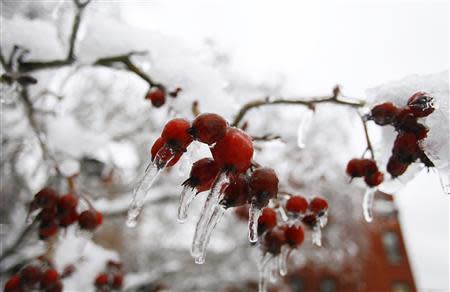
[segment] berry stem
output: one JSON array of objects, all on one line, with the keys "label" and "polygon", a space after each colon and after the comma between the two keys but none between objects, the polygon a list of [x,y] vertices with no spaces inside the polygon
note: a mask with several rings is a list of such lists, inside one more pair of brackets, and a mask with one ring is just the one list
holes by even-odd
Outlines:
[{"label": "berry stem", "polygon": [[365,155],[368,151],[370,154],[371,159],[375,159],[374,152],[370,138],[368,131],[367,122],[363,115],[358,111],[358,114],[362,122],[363,127],[367,146],[362,156],[363,159]]}]

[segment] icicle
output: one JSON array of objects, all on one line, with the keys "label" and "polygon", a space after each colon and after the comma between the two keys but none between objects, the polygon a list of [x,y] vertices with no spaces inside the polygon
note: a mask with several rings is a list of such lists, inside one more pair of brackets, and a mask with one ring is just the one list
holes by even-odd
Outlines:
[{"label": "icicle", "polygon": [[259,266],[259,284],[258,291],[261,292],[266,292],[267,290],[267,284],[268,276],[267,274],[269,266],[270,268],[270,263],[273,257],[269,252],[262,257]]},{"label": "icicle", "polygon": [[368,188],[365,193],[363,199],[362,208],[363,206],[363,213],[364,217],[367,222],[372,222],[373,218],[373,208],[374,196],[377,189],[375,188]]},{"label": "icicle", "polygon": [[301,118],[300,123],[298,127],[297,134],[297,143],[298,147],[302,149],[305,148],[305,138],[306,134],[310,127],[312,120],[313,115],[313,111],[309,109],[301,116]]},{"label": "icicle", "polygon": [[287,265],[291,249],[288,245],[283,245],[281,249],[281,252],[279,256],[278,257],[278,267],[279,273],[282,277],[283,276],[287,275],[288,270],[288,266]]},{"label": "icicle", "polygon": [[183,223],[187,220],[188,214],[187,214],[190,204],[197,193],[196,188],[187,185],[185,185],[180,196],[180,200],[178,208],[178,215],[177,220],[179,223]]},{"label": "icicle", "polygon": [[42,209],[40,208],[36,210],[29,211],[26,218],[26,221],[25,221],[27,225],[30,225],[34,223],[36,218],[41,211]]},{"label": "icicle", "polygon": [[209,222],[208,223],[209,228],[207,228],[207,233],[202,245],[201,249],[201,253],[196,257],[195,258],[195,263],[198,264],[202,264],[205,262],[206,248],[208,246],[212,232],[217,224],[218,223],[225,212],[225,209],[221,206],[216,206],[214,210],[211,218]]},{"label": "icicle", "polygon": [[325,213],[318,217],[319,224],[321,228],[323,228],[327,225],[328,219],[328,214],[326,211]]},{"label": "icicle", "polygon": [[268,270],[269,278],[270,282],[272,283],[276,283],[279,277],[278,260],[278,259],[280,255],[277,255],[279,256],[273,258],[270,262]]},{"label": "icicle", "polygon": [[260,216],[262,212],[263,211],[252,202],[249,209],[248,233],[248,238],[250,242],[257,242],[258,240],[258,231],[257,233],[258,225],[258,219]]},{"label": "icicle", "polygon": [[145,171],[144,175],[136,187],[134,191],[134,196],[128,211],[127,226],[130,227],[135,227],[137,223],[137,219],[141,212],[147,196],[150,189],[156,180],[165,168],[166,165],[172,160],[173,156],[167,161],[161,160],[160,155],[162,151],[166,151],[163,146],[158,152],[153,162],[149,163]]},{"label": "icicle", "polygon": [[321,230],[320,223],[316,223],[313,228],[312,237],[312,243],[317,246],[321,247],[322,245],[322,234]]},{"label": "icicle", "polygon": [[284,208],[277,208],[279,214],[283,222],[288,222],[289,218]]},{"label": "icicle", "polygon": [[217,212],[216,208],[219,208],[219,203],[223,197],[223,193],[225,190],[224,186],[228,184],[230,179],[226,172],[221,172],[216,179],[208,196],[205,203],[199,220],[197,224],[192,245],[191,252],[192,257],[199,263],[203,260],[204,262],[204,252],[206,249],[208,237],[218,220],[212,220],[215,215],[215,212]]}]

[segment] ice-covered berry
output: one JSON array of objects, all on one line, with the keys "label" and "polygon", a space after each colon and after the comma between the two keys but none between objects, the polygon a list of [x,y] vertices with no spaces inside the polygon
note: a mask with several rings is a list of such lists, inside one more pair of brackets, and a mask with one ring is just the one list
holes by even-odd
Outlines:
[{"label": "ice-covered berry", "polygon": [[102,273],[98,275],[95,280],[95,285],[96,287],[100,287],[106,285],[108,285],[109,279],[108,274],[104,273]]},{"label": "ice-covered berry", "polygon": [[102,214],[93,209],[89,209],[84,211],[80,214],[78,219],[78,223],[81,229],[83,229],[91,231],[97,228],[102,222]]},{"label": "ice-covered berry", "polygon": [[37,207],[46,209],[51,208],[52,208],[57,205],[56,204],[58,200],[58,192],[52,188],[48,187],[45,187],[36,194],[34,198],[33,202]]},{"label": "ice-covered berry", "polygon": [[407,104],[412,113],[416,118],[421,117],[425,117],[429,115],[434,112],[434,110],[433,97],[423,92],[418,92],[414,94],[408,99],[408,100]]},{"label": "ice-covered berry", "polygon": [[398,159],[401,163],[412,163],[418,158],[420,150],[418,143],[417,137],[412,133],[400,133],[395,140],[392,152]]},{"label": "ice-covered berry", "polygon": [[281,247],[286,243],[286,240],[284,231],[280,228],[274,228],[269,230],[264,234],[263,239],[263,248],[265,251],[274,255],[278,255],[281,251]]},{"label": "ice-covered berry", "polygon": [[[277,224],[277,214],[275,210],[271,208],[264,208],[261,215],[258,219],[258,235],[262,234],[267,230],[274,228]],[[247,213],[248,215],[248,210]]]},{"label": "ice-covered berry", "polygon": [[170,147],[166,147],[165,148],[166,144],[165,140],[161,137],[159,137],[154,143],[152,146],[151,151],[151,159],[153,162],[157,154],[161,163],[166,163],[164,162],[170,161],[167,163],[167,167],[170,167],[174,165],[178,162],[181,157],[183,153],[183,151],[175,150],[168,148]]},{"label": "ice-covered berry", "polygon": [[189,145],[193,139],[189,133],[191,126],[190,122],[185,119],[177,118],[171,120],[167,122],[162,132],[161,137],[165,141],[165,145],[176,152],[184,152]]},{"label": "ice-covered berry", "polygon": [[147,94],[145,98],[151,101],[151,102],[153,106],[158,108],[165,104],[166,99],[166,95],[164,90],[161,88],[156,86],[152,86],[154,87],[151,87]]},{"label": "ice-covered berry", "polygon": [[49,289],[59,281],[59,275],[58,273],[55,269],[49,268],[43,274],[41,278],[40,284],[42,289]]},{"label": "ice-covered berry", "polygon": [[301,245],[303,243],[304,239],[304,231],[302,227],[293,225],[294,226],[286,226],[284,229],[284,233],[286,241],[286,243],[290,245],[292,247],[297,247]]},{"label": "ice-covered berry", "polygon": [[24,292],[26,291],[22,288],[21,279],[19,275],[12,275],[5,284],[4,288],[4,292]]},{"label": "ice-covered berry", "polygon": [[407,169],[409,165],[408,163],[403,163],[398,160],[396,156],[391,156],[387,164],[386,170],[387,168],[388,173],[390,173],[393,178],[397,177],[403,174]]},{"label": "ice-covered berry", "polygon": [[310,201],[309,206],[309,208],[314,214],[319,215],[320,215],[328,210],[328,202],[323,198],[319,197],[315,197]]},{"label": "ice-covered berry", "polygon": [[385,102],[385,103],[380,104],[373,107],[370,114],[369,118],[379,125],[384,125],[391,124],[394,120],[396,116],[398,110],[397,108],[393,103],[389,102]]},{"label": "ice-covered berry", "polygon": [[58,223],[57,225],[56,221],[49,221],[47,222],[41,221],[41,223],[38,230],[39,237],[41,240],[45,240],[56,235],[58,232]]},{"label": "ice-covered berry", "polygon": [[362,177],[368,174],[378,171],[378,168],[375,161],[370,159],[353,159],[348,162],[346,169],[346,173],[353,178],[356,177]]},{"label": "ice-covered berry", "polygon": [[23,268],[20,273],[21,280],[24,285],[29,286],[33,286],[38,283],[40,282],[42,276],[42,272],[40,268],[36,266],[32,265],[30,265]]},{"label": "ice-covered berry", "polygon": [[232,177],[230,182],[228,186],[225,190],[223,200],[222,198],[221,204],[226,208],[235,207],[240,206],[246,204],[249,200],[249,192],[248,179],[245,174],[241,174]]},{"label": "ice-covered berry", "polygon": [[123,275],[121,274],[117,274],[113,276],[112,284],[111,285],[113,289],[120,289],[122,287],[123,283]]},{"label": "ice-covered berry", "polygon": [[201,142],[206,144],[211,145],[215,143],[224,137],[226,130],[228,126],[225,119],[219,115],[212,113],[205,113],[196,117],[192,124],[192,129],[191,127],[190,132],[195,139]]},{"label": "ice-covered berry", "polygon": [[250,192],[252,203],[256,206],[260,208],[267,206],[269,200],[276,197],[278,192],[278,178],[274,170],[270,168],[261,167],[256,169],[252,174],[249,181]]},{"label": "ice-covered berry", "polygon": [[251,137],[241,130],[237,128],[228,128],[223,138],[215,144],[211,150],[214,159],[220,167],[228,171],[244,172],[250,167],[253,154],[253,146]]},{"label": "ice-covered berry", "polygon": [[377,172],[367,175],[366,175],[364,179],[367,185],[371,187],[374,187],[382,183],[384,179],[384,176],[382,172],[378,171]]},{"label": "ice-covered berry", "polygon": [[209,158],[204,158],[197,161],[193,164],[191,169],[189,178],[182,184],[194,188],[199,192],[202,192],[210,189],[219,171],[219,167],[213,159]]},{"label": "ice-covered berry", "polygon": [[289,212],[296,213],[305,213],[308,207],[308,201],[302,196],[291,196],[287,201],[285,206],[287,211]]}]

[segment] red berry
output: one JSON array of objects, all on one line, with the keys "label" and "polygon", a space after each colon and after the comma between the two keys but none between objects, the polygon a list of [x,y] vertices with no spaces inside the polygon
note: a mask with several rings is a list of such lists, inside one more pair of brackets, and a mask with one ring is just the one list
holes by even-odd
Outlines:
[{"label": "red berry", "polygon": [[405,108],[401,109],[397,115],[395,121],[395,126],[397,131],[404,132],[408,132],[416,134],[419,140],[425,138],[428,130],[426,127],[418,122],[417,118],[409,107]]},{"label": "red berry", "polygon": [[[277,214],[275,210],[271,208],[264,208],[261,215],[258,219],[258,235],[262,234],[267,230],[274,228],[277,224]],[[248,208],[247,210],[247,215],[248,213]]]},{"label": "red berry", "polygon": [[51,269],[47,269],[42,276],[40,283],[41,284],[41,288],[46,289],[50,288],[59,281],[59,276],[58,272],[54,269],[50,268]]},{"label": "red berry", "polygon": [[391,124],[394,120],[396,116],[396,114],[398,110],[396,106],[392,103],[390,102],[387,102],[380,104],[373,107],[371,111],[370,117],[376,124],[380,125],[384,125]]},{"label": "red berry", "polygon": [[282,246],[286,241],[285,235],[283,230],[279,228],[274,228],[269,230],[264,234],[263,239],[263,247],[265,251],[275,255],[279,254]]},{"label": "red berry", "polygon": [[198,192],[202,192],[210,189],[219,171],[219,168],[217,164],[213,159],[209,158],[203,158],[193,163],[190,173],[189,177],[183,184],[197,189]]},{"label": "red berry", "polygon": [[375,161],[374,160],[366,159],[353,159],[348,162],[346,170],[347,174],[352,177],[362,177],[369,173],[372,173],[378,171],[378,168]]},{"label": "red berry", "polygon": [[278,192],[278,178],[274,170],[270,168],[257,168],[252,174],[249,181],[250,193],[253,202],[257,207],[262,208],[268,204],[269,200],[276,197]]},{"label": "red berry", "polygon": [[304,239],[304,231],[302,227],[300,226],[289,226],[291,227],[287,227],[284,229],[284,233],[286,240],[286,241],[289,245],[293,247],[297,247],[301,245],[303,243]]},{"label": "red berry", "polygon": [[155,87],[151,87],[147,94],[145,98],[151,101],[151,102],[153,106],[158,108],[165,104],[166,99],[165,95],[165,91],[162,88],[154,86]]},{"label": "red berry", "polygon": [[324,212],[328,209],[328,202],[323,198],[319,197],[315,197],[310,201],[309,206],[309,208],[314,214],[319,215]]},{"label": "red berry", "polygon": [[397,137],[394,143],[392,153],[397,157],[400,162],[405,163],[412,163],[418,158],[420,150],[418,143],[417,137],[412,133],[400,133]]},{"label": "red berry", "polygon": [[74,209],[77,207],[78,201],[78,197],[72,194],[67,194],[59,198],[58,203],[58,210],[61,211],[69,210]]},{"label": "red berry", "polygon": [[403,174],[407,169],[409,165],[410,164],[400,162],[397,158],[396,156],[391,156],[388,162],[387,166],[387,170],[391,175],[394,178],[399,176]]},{"label": "red berry", "polygon": [[98,212],[92,209],[91,209],[83,211],[80,215],[79,214],[78,223],[81,229],[85,229],[91,231],[98,227]]},{"label": "red berry", "polygon": [[223,138],[215,144],[211,151],[214,159],[220,167],[230,171],[245,172],[250,167],[253,154],[253,145],[251,139],[251,137],[241,130],[236,128],[228,128]]},{"label": "red berry", "polygon": [[[250,205],[246,204],[245,205],[235,208],[235,214],[239,220],[246,222],[248,222],[249,216],[249,206]],[[259,229],[259,224],[258,227]]]},{"label": "red berry", "polygon": [[76,209],[69,209],[65,210],[58,215],[59,221],[59,225],[62,227],[66,227],[78,221],[79,215]]},{"label": "red berry", "polygon": [[416,118],[421,117],[425,117],[432,113],[434,110],[433,99],[434,98],[430,96],[423,92],[418,92],[414,94],[408,99],[408,100],[407,104],[412,113]]},{"label": "red berry", "polygon": [[109,278],[107,274],[106,273],[102,273],[98,275],[95,280],[95,286],[100,287],[108,284],[109,280]]},{"label": "red berry", "polygon": [[286,203],[286,210],[290,212],[297,213],[305,213],[308,207],[308,202],[304,197],[300,196],[293,196],[289,198]]},{"label": "red berry", "polygon": [[249,198],[249,193],[248,180],[245,174],[240,174],[232,177],[230,183],[226,189],[224,195],[224,197],[221,203],[226,208],[235,207],[243,205],[247,203]]},{"label": "red berry", "polygon": [[103,216],[101,212],[96,211],[96,222],[97,226],[100,226],[103,222]]},{"label": "red berry", "polygon": [[63,285],[61,281],[56,281],[58,282],[55,282],[52,286],[47,288],[46,290],[45,288],[45,292],[62,292],[63,290]]},{"label": "red berry", "polygon": [[20,273],[20,276],[23,284],[28,286],[32,286],[40,282],[42,274],[42,273],[40,269],[41,268],[31,265],[22,269]]},{"label": "red berry", "polygon": [[196,118],[193,122],[192,127],[190,131],[194,138],[199,141],[206,144],[211,145],[215,143],[224,137],[226,130],[228,126],[226,120],[222,117],[216,114],[212,113],[205,113],[196,117]]},{"label": "red berry", "polygon": [[378,185],[382,183],[384,179],[384,177],[383,173],[378,171],[372,174],[365,176],[365,181],[368,186],[373,187]]},{"label": "red berry", "polygon": [[309,214],[302,218],[302,222],[307,226],[312,229],[317,223],[317,216],[314,214]]},{"label": "red berry", "polygon": [[166,146],[175,151],[176,152],[184,152],[189,145],[193,139],[189,133],[188,129],[189,130],[191,126],[189,122],[185,119],[176,118],[178,119],[173,119],[167,122],[162,132],[161,136],[166,142]]},{"label": "red berry", "polygon": [[55,221],[51,221],[49,222],[45,222],[44,225],[42,221],[38,232],[39,233],[39,237],[41,240],[45,240],[57,234],[58,230],[58,226],[56,222]]},{"label": "red berry", "polygon": [[48,187],[45,187],[36,194],[34,198],[34,202],[38,207],[46,209],[51,208],[53,208],[56,204],[58,200],[58,192],[52,188]]},{"label": "red berry", "polygon": [[115,289],[120,289],[122,287],[123,283],[123,275],[119,274],[115,274],[117,275],[114,275],[112,284],[112,288]]},{"label": "red berry", "polygon": [[171,149],[167,147],[165,147],[165,141],[163,138],[159,137],[154,143],[151,149],[151,159],[153,162],[155,158],[158,153],[160,160],[164,162],[170,160],[166,167],[170,167],[174,165],[178,162],[181,157],[183,153],[183,151],[175,151],[175,152]]},{"label": "red berry", "polygon": [[4,291],[5,292],[20,292],[24,291],[22,287],[21,286],[21,279],[19,275],[12,275],[5,284]]},{"label": "red berry", "polygon": [[54,221],[56,220],[57,212],[56,208],[50,208],[48,209],[42,209],[42,211],[38,214],[37,218],[42,222],[49,222]]}]

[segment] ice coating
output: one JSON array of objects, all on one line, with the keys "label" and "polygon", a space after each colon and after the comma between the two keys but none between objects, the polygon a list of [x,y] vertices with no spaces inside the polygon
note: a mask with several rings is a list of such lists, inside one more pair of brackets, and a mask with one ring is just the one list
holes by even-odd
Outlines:
[{"label": "ice coating", "polygon": [[368,188],[365,193],[363,199],[363,203],[362,203],[364,219],[368,222],[372,222],[373,220],[373,205],[375,193],[378,190],[375,188]]},{"label": "ice coating", "polygon": [[199,254],[194,259],[196,264],[203,264],[205,261],[206,249],[209,243],[211,236],[212,233],[215,228],[215,227],[222,217],[226,210],[226,209],[219,205],[215,207],[210,220],[207,225],[207,232],[205,237],[202,243]]},{"label": "ice coating", "polygon": [[[225,172],[221,172],[216,179],[206,200],[199,219],[196,226],[194,237],[192,244],[191,253],[192,257],[200,264],[204,262],[204,255],[210,235],[215,226],[219,218],[215,218],[218,216],[218,208],[220,208],[219,203],[223,197],[226,186],[230,180],[229,175]],[[214,224],[214,219],[216,221]]]},{"label": "ice coating", "polygon": [[250,242],[257,242],[258,240],[258,231],[257,233],[258,225],[258,219],[260,216],[262,212],[262,210],[253,203],[250,206],[249,210],[248,231],[248,238]]},{"label": "ice coating", "polygon": [[269,253],[267,253],[261,257],[259,265],[259,277],[258,290],[259,292],[263,292],[267,291],[267,281],[270,277],[269,273],[271,272],[271,261],[272,261],[274,257]]},{"label": "ice coating", "polygon": [[180,203],[179,201],[177,220],[180,223],[184,223],[187,219],[189,206],[193,199],[197,193],[196,189],[188,185],[184,186],[180,196]]},{"label": "ice coating", "polygon": [[322,245],[322,233],[320,225],[320,223],[316,223],[313,228],[312,235],[312,243],[317,246],[321,247]]}]

